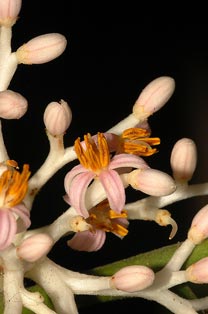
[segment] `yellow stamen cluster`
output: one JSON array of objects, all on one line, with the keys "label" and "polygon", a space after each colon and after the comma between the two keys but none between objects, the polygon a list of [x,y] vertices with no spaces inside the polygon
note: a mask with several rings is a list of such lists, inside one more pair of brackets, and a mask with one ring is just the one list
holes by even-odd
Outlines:
[{"label": "yellow stamen cluster", "polygon": [[133,154],[141,156],[149,156],[157,152],[157,148],[153,148],[150,146],[159,145],[161,140],[157,137],[153,138],[149,137],[150,136],[150,132],[145,129],[139,128],[130,128],[122,132],[119,150],[126,153]]},{"label": "yellow stamen cluster", "polygon": [[90,209],[89,212],[89,217],[85,220],[90,224],[91,224],[93,228],[102,230],[106,232],[111,232],[121,237],[123,237],[127,235],[128,232],[129,231],[114,219],[127,218],[127,213],[124,209],[121,213],[117,213],[110,208],[107,200],[104,200],[96,206]]},{"label": "yellow stamen cluster", "polygon": [[90,134],[89,133],[86,135],[84,135],[84,144],[87,148],[84,148],[80,141],[80,138],[76,139],[74,146],[75,151],[80,162],[83,166],[84,167],[89,169],[93,171],[94,172],[99,173],[100,170],[104,169],[109,165],[110,159],[109,149],[108,146],[107,141],[103,133],[98,133],[97,138],[97,143],[93,140]]},{"label": "yellow stamen cluster", "polygon": [[23,169],[22,173],[19,172],[15,169],[16,168],[17,168],[17,164],[12,162],[12,164],[8,160],[8,165],[14,167],[16,167],[14,168],[9,168],[3,172],[0,178],[0,207],[4,207],[9,208],[13,207],[18,204],[22,201],[27,191],[28,185],[28,180],[30,175],[29,166],[28,164],[23,165]]}]

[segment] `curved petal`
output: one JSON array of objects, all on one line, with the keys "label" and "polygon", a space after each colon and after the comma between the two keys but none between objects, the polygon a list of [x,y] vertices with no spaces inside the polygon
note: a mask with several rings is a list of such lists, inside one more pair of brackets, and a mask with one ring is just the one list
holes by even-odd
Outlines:
[{"label": "curved petal", "polygon": [[76,166],[71,169],[66,175],[64,179],[64,187],[67,194],[69,193],[71,183],[75,176],[76,177],[78,174],[88,172],[89,170],[85,168],[80,164]]},{"label": "curved petal", "polygon": [[95,232],[85,231],[76,233],[71,239],[67,241],[68,246],[75,250],[81,251],[85,251],[90,252],[99,250],[103,245],[105,241],[106,237],[106,233],[104,231],[100,230],[96,230]]},{"label": "curved petal", "polygon": [[[103,133],[107,141],[108,145],[109,151],[112,152],[116,151],[119,144],[120,138],[120,136],[112,133],[106,132]],[[98,138],[97,134],[95,135],[93,135],[92,138],[95,142],[97,146],[98,145],[97,136]]]},{"label": "curved petal", "polygon": [[31,224],[30,216],[30,212],[29,211],[23,203],[22,203],[15,206],[10,209],[10,210],[16,214],[21,220],[20,224],[18,220],[17,221],[18,229],[17,233],[18,232],[24,231],[24,230],[29,228]]},{"label": "curved petal", "polygon": [[109,169],[108,170],[102,171],[99,176],[99,178],[102,184],[107,196],[109,202],[110,208],[119,213],[123,210],[125,203],[125,190],[121,179],[119,175],[115,170]]},{"label": "curved petal", "polygon": [[113,157],[109,165],[109,169],[114,169],[122,167],[130,167],[134,168],[145,169],[149,168],[148,164],[146,163],[144,159],[138,156],[131,154],[118,154]]},{"label": "curved petal", "polygon": [[77,213],[81,215],[86,219],[89,215],[85,205],[85,199],[86,191],[90,183],[95,176],[96,175],[92,172],[86,171],[88,172],[81,173],[75,177],[71,184],[68,196],[69,196],[69,200],[71,205],[72,206],[76,209]]},{"label": "curved petal", "polygon": [[12,242],[16,233],[17,227],[16,220],[14,216],[9,210],[5,208],[0,210],[0,250],[2,250],[8,247]]}]

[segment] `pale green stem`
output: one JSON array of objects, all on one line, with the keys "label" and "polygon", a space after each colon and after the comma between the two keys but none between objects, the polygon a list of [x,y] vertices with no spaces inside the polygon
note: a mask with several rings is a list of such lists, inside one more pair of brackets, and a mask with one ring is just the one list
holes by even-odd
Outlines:
[{"label": "pale green stem", "polygon": [[11,46],[12,28],[10,27],[1,26],[0,31],[0,91],[3,91],[7,89],[16,70],[18,65],[18,61],[16,55],[16,54],[11,52]]},{"label": "pale green stem", "polygon": [[57,265],[48,259],[46,259],[36,264],[34,268],[26,274],[27,277],[32,279],[39,284],[45,290],[52,301],[55,308],[58,314],[78,314],[73,292],[63,281],[60,277],[60,271],[58,265]]},{"label": "pale green stem", "polygon": [[129,203],[125,205],[125,209],[128,210],[128,218],[131,219],[148,219],[150,215],[149,215],[148,211],[149,211],[153,210],[152,214],[154,220],[155,216],[155,209],[162,208],[163,208],[176,202],[194,197],[199,196],[208,195],[208,184],[207,182],[205,183],[189,185],[182,185],[178,186],[175,192],[169,195],[160,197],[156,197],[150,196],[139,200],[135,202]]},{"label": "pale green stem", "polygon": [[9,159],[9,157],[7,153],[6,147],[4,141],[2,131],[2,124],[0,119],[0,162],[1,162],[5,161]]},{"label": "pale green stem", "polygon": [[3,279],[3,283],[4,305],[4,314],[21,314],[22,312],[22,301],[20,293],[20,290],[23,286],[23,270],[22,266],[18,260],[17,259],[14,248],[12,247],[11,247],[2,252],[1,257],[2,255],[4,274]]},{"label": "pale green stem", "polygon": [[117,124],[113,127],[108,130],[107,132],[112,133],[119,135],[126,129],[134,127],[139,124],[140,121],[131,113],[131,114]]}]

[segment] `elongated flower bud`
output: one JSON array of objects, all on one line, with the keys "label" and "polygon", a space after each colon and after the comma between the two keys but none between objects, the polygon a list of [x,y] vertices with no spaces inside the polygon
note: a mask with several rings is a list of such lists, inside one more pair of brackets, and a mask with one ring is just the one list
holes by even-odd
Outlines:
[{"label": "elongated flower bud", "polygon": [[21,258],[29,262],[34,262],[36,261],[43,256],[47,255],[53,244],[53,240],[49,235],[40,233],[40,234],[33,235],[25,239],[21,245],[17,248],[17,255]]},{"label": "elongated flower bud", "polygon": [[191,179],[196,167],[197,161],[197,150],[194,141],[188,138],[183,138],[176,142],[176,143],[173,148],[171,155],[170,161],[173,173],[173,175],[176,180],[183,181],[188,181]]},{"label": "elongated flower bud", "polygon": [[0,92],[0,117],[6,119],[18,119],[20,118],[26,113],[28,106],[27,100],[20,94],[16,92],[9,90],[4,91]]},{"label": "elongated flower bud", "polygon": [[140,120],[144,120],[157,111],[167,102],[172,95],[174,91],[175,87],[175,82],[173,78],[167,76],[163,76],[158,78],[157,78],[149,83],[142,91],[135,103],[133,107],[133,114]]},{"label": "elongated flower bud", "polygon": [[163,172],[156,169],[152,169],[151,168],[142,170],[141,169],[132,171],[128,176],[128,181],[129,183],[134,189],[139,190],[149,195],[156,196],[161,196],[168,195],[174,192],[176,188],[175,182],[174,181],[171,176]]},{"label": "elongated flower bud", "polygon": [[194,217],[190,228],[188,232],[188,237],[194,244],[198,244],[208,237],[208,205],[206,205],[198,211],[198,212]]},{"label": "elongated flower bud", "polygon": [[186,269],[186,273],[188,281],[195,283],[200,284],[208,283],[208,257],[206,257],[193,264]]},{"label": "elongated flower bud", "polygon": [[64,134],[68,128],[71,122],[72,118],[72,113],[70,108],[67,103],[63,100],[59,101],[61,102],[52,102],[48,104],[45,110],[44,115],[43,117],[46,128],[49,132],[51,135],[56,136]]},{"label": "elongated flower bud", "polygon": [[21,8],[22,2],[21,0],[0,0],[0,25],[8,27],[11,27],[16,22],[19,12]]},{"label": "elongated flower bud", "polygon": [[46,34],[38,36],[32,39],[25,44],[18,48],[16,52],[17,58],[19,63],[26,64],[40,64],[48,62],[56,58],[62,54],[66,47],[67,42],[66,38],[62,35],[58,33],[49,33],[51,34]]},{"label": "elongated flower bud", "polygon": [[119,290],[121,290],[127,292],[134,292],[142,290],[152,285],[153,282],[155,277],[154,272],[149,268],[145,266],[139,265],[130,265],[132,266],[128,266],[121,269],[112,276],[111,282],[112,286]]}]

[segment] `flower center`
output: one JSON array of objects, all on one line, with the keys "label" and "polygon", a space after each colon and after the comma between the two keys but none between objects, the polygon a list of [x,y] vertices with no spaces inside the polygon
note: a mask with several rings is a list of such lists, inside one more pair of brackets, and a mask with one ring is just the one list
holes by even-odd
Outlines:
[{"label": "flower center", "polygon": [[110,155],[108,146],[107,141],[104,135],[104,134],[99,132],[97,135],[97,143],[93,140],[90,134],[84,135],[84,139],[85,149],[84,146],[80,142],[80,138],[77,138],[74,144],[74,148],[78,158],[83,167],[84,167],[93,171],[94,172],[98,173],[103,169],[107,168],[109,164],[110,160]]},{"label": "flower center", "polygon": [[22,201],[27,191],[28,185],[28,180],[30,175],[29,166],[28,164],[23,165],[23,169],[22,173],[18,172],[16,169],[18,168],[17,164],[14,164],[15,168],[13,168],[13,162],[11,166],[10,167],[10,163],[6,163],[6,165],[9,165],[8,169],[4,171],[0,177],[0,207],[4,207],[9,208],[13,207],[18,204]]},{"label": "flower center", "polygon": [[153,138],[149,137],[150,136],[150,132],[145,129],[139,128],[130,128],[125,130],[124,130],[121,136],[121,140],[119,150],[126,153],[138,155],[143,156],[149,156],[157,152],[157,148],[153,148],[150,146],[159,145],[161,140],[157,137]]},{"label": "flower center", "polygon": [[125,227],[128,223],[126,219],[127,217],[127,213],[124,209],[121,213],[117,213],[110,208],[107,199],[105,199],[105,200],[89,210],[89,216],[86,220],[87,223],[91,224],[94,229],[98,229],[102,230],[106,232],[111,232],[118,236],[123,237],[127,235],[128,231]]}]

